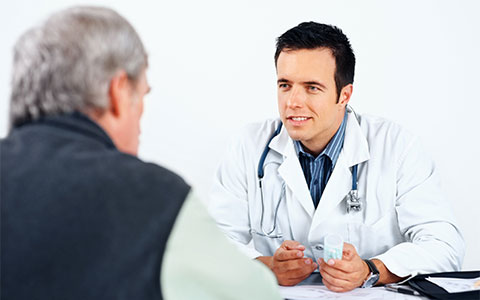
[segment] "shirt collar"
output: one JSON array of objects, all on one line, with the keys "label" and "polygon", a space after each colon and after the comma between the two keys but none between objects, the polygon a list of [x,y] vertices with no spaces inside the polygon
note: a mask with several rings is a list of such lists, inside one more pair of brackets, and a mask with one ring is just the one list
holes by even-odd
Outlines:
[{"label": "shirt collar", "polygon": [[345,131],[347,120],[347,111],[345,111],[344,117],[342,122],[339,128],[335,134],[329,142],[325,148],[316,158],[311,155],[304,150],[303,146],[300,141],[296,140],[294,142],[295,148],[298,156],[302,155],[313,160],[318,159],[324,155],[330,158],[332,162],[332,166],[334,166],[337,160],[339,155],[342,148],[345,135]]},{"label": "shirt collar", "polygon": [[56,128],[70,131],[72,133],[80,134],[86,137],[94,139],[104,143],[107,147],[112,148],[116,148],[112,140],[106,132],[101,126],[91,119],[86,115],[78,111],[74,111],[74,112],[48,116],[43,117],[36,121],[24,124],[21,126],[28,126],[31,124],[37,124],[55,127]]}]

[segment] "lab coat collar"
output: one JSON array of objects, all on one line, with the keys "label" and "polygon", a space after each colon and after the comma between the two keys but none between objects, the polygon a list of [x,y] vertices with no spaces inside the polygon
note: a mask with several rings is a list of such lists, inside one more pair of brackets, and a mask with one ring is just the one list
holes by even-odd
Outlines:
[{"label": "lab coat collar", "polygon": [[[270,149],[275,151],[285,157],[286,155],[287,147],[290,141],[293,145],[293,140],[290,138],[286,129],[285,126],[282,126],[280,133],[271,140],[269,147]],[[277,128],[280,122],[279,120],[277,123],[276,121],[275,129]]]},{"label": "lab coat collar", "polygon": [[[342,151],[345,155],[346,163],[349,167],[367,160],[370,158],[369,149],[367,140],[362,131],[359,123],[353,111],[349,110],[347,114],[347,121],[344,140],[344,145]],[[271,150],[273,150],[286,157],[289,152],[291,152],[289,148],[291,147],[295,150],[295,147],[284,125],[282,127],[280,133],[273,138],[269,146]],[[295,151],[295,156],[298,157]],[[278,126],[279,122],[275,125]]]},{"label": "lab coat collar", "polygon": [[350,167],[359,164],[370,159],[369,146],[366,138],[355,115],[353,111],[349,111],[348,116],[345,134],[344,144],[342,152],[344,153],[346,166]]},{"label": "lab coat collar", "polygon": [[312,218],[315,210],[311,197],[295,148],[294,143],[283,125],[280,133],[275,137],[272,140],[270,144],[270,149],[277,152],[281,155],[279,160],[280,165],[278,169],[279,174],[282,178],[287,186],[292,192],[294,198],[301,202],[301,204],[310,218]]},{"label": "lab coat collar", "polygon": [[[344,146],[341,152],[338,160],[323,193],[312,221],[310,235],[316,231],[316,227],[324,221],[328,219],[334,209],[344,200],[346,196],[352,188],[352,178],[351,167],[366,161],[370,159],[369,149],[367,140],[353,112],[349,112],[348,117],[347,126],[345,134]],[[337,209],[346,211],[346,207],[341,207]]]}]

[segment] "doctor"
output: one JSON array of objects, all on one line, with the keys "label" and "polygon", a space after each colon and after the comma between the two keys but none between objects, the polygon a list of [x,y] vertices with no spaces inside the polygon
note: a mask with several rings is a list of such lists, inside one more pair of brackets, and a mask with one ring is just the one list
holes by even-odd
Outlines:
[{"label": "doctor", "polygon": [[[271,120],[248,126],[239,138],[235,140],[218,170],[211,196],[210,211],[221,228],[247,255],[264,263],[273,271],[280,285],[295,285],[319,269],[325,285],[333,291],[347,291],[355,288],[390,283],[421,273],[457,270],[461,268],[464,252],[464,242],[453,217],[451,208],[442,193],[436,168],[415,137],[397,125],[381,118],[357,114],[347,105],[352,97],[355,58],[347,37],[337,27],[311,22],[290,29],[278,38],[275,59],[277,74],[279,120]],[[322,261],[324,237],[329,234],[339,234],[345,242],[342,260]]]}]

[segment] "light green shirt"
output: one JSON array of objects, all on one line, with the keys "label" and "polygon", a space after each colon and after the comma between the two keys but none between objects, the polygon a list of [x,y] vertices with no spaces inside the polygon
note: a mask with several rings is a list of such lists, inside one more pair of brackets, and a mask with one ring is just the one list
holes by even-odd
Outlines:
[{"label": "light green shirt", "polygon": [[260,299],[264,300],[275,299],[281,299],[276,280],[272,272],[260,262],[249,259],[236,248],[217,227],[215,223],[208,213],[205,207],[194,194],[190,192],[178,216],[168,241],[163,260],[161,276],[161,284],[164,298],[168,300],[186,299]]}]

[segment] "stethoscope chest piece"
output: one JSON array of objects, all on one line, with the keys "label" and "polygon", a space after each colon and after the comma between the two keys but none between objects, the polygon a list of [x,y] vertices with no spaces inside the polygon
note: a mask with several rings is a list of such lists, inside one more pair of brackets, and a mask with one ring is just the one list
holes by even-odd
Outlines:
[{"label": "stethoscope chest piece", "polygon": [[347,195],[346,203],[346,207],[347,213],[353,212],[357,212],[361,211],[362,207],[362,204],[359,197],[358,196],[358,190],[351,190]]},{"label": "stethoscope chest piece", "polygon": [[352,168],[352,188],[348,194],[346,196],[346,207],[347,213],[353,212],[357,212],[361,211],[362,207],[362,204],[358,195],[357,185],[357,181],[358,165],[354,165]]}]

